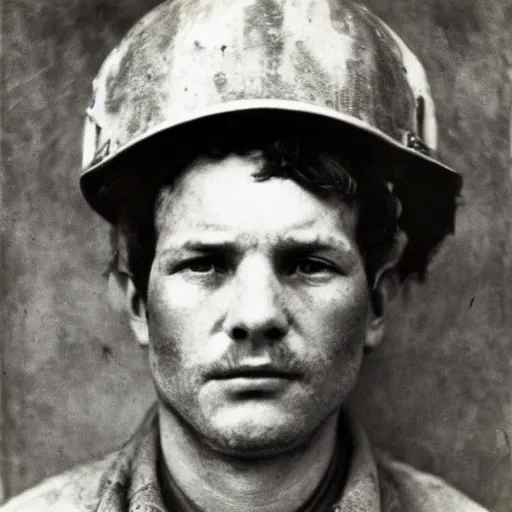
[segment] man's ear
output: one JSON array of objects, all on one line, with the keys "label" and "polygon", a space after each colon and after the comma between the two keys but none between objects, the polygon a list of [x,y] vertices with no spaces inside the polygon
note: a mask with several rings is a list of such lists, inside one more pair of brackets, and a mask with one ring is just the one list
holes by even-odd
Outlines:
[{"label": "man's ear", "polygon": [[402,232],[398,232],[388,258],[376,274],[371,287],[371,298],[367,321],[366,337],[364,345],[365,352],[369,353],[375,349],[381,342],[385,333],[385,313],[389,304],[397,294],[400,286],[400,280],[396,268],[404,251],[407,244],[407,236]]},{"label": "man's ear", "polygon": [[114,308],[119,311],[123,311],[127,313],[132,331],[141,346],[147,346],[149,341],[149,337],[145,303],[140,294],[137,290],[130,275],[124,272],[112,270],[109,276],[109,290],[110,300]]},{"label": "man's ear", "polygon": [[369,353],[379,346],[385,334],[385,313],[389,304],[397,294],[400,284],[398,275],[395,269],[390,269],[380,276],[378,281],[371,292],[370,308],[368,312],[366,335],[364,346],[365,352]]}]

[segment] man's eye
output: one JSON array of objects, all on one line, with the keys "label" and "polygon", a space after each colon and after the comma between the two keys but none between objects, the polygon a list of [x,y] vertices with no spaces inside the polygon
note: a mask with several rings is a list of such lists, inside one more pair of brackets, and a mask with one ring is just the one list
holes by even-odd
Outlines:
[{"label": "man's eye", "polygon": [[214,271],[216,267],[211,259],[206,257],[198,258],[184,263],[182,267],[184,270],[188,270],[194,273],[208,273]]},{"label": "man's eye", "polygon": [[304,260],[297,263],[297,271],[303,274],[316,274],[328,270],[328,266],[323,262],[315,260]]},{"label": "man's eye", "polygon": [[329,273],[333,270],[332,265],[330,265],[326,262],[320,260],[312,259],[304,259],[297,262],[294,266],[293,272],[297,274],[308,276],[312,276]]}]

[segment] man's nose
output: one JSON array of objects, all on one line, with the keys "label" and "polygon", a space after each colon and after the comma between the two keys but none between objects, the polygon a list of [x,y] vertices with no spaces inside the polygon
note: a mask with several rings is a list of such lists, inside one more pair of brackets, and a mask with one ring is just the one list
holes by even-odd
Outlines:
[{"label": "man's nose", "polygon": [[271,265],[262,258],[255,257],[241,263],[234,277],[233,284],[235,289],[232,298],[232,302],[225,320],[224,329],[234,341],[242,341],[246,340],[257,343],[262,343],[281,340],[289,330],[289,317],[283,299],[282,285],[279,281]]}]

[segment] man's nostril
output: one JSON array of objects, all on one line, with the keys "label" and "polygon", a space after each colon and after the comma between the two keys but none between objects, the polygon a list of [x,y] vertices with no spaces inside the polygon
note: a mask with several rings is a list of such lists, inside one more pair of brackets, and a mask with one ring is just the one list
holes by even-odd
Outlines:
[{"label": "man's nostril", "polygon": [[282,338],[283,336],[283,331],[277,327],[273,327],[269,329],[268,329],[266,333],[266,337],[271,340],[278,340]]},{"label": "man's nostril", "polygon": [[234,340],[241,341],[247,339],[248,335],[247,331],[243,328],[239,327],[235,327],[232,331],[232,336]]}]

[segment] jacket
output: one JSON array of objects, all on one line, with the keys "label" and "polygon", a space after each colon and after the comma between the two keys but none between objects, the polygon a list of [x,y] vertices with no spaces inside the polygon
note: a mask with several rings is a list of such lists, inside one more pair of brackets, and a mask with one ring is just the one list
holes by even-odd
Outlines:
[{"label": "jacket", "polygon": [[[165,508],[157,475],[157,461],[159,442],[158,419],[157,409],[152,407],[132,438],[119,450],[97,461],[71,470],[48,480],[12,499],[0,508],[0,512],[174,512]],[[363,430],[357,423],[350,421],[349,429],[353,444],[346,482],[341,495],[332,508],[332,512],[486,512],[483,508],[437,477],[421,472],[404,463],[398,462],[372,448]]]}]

